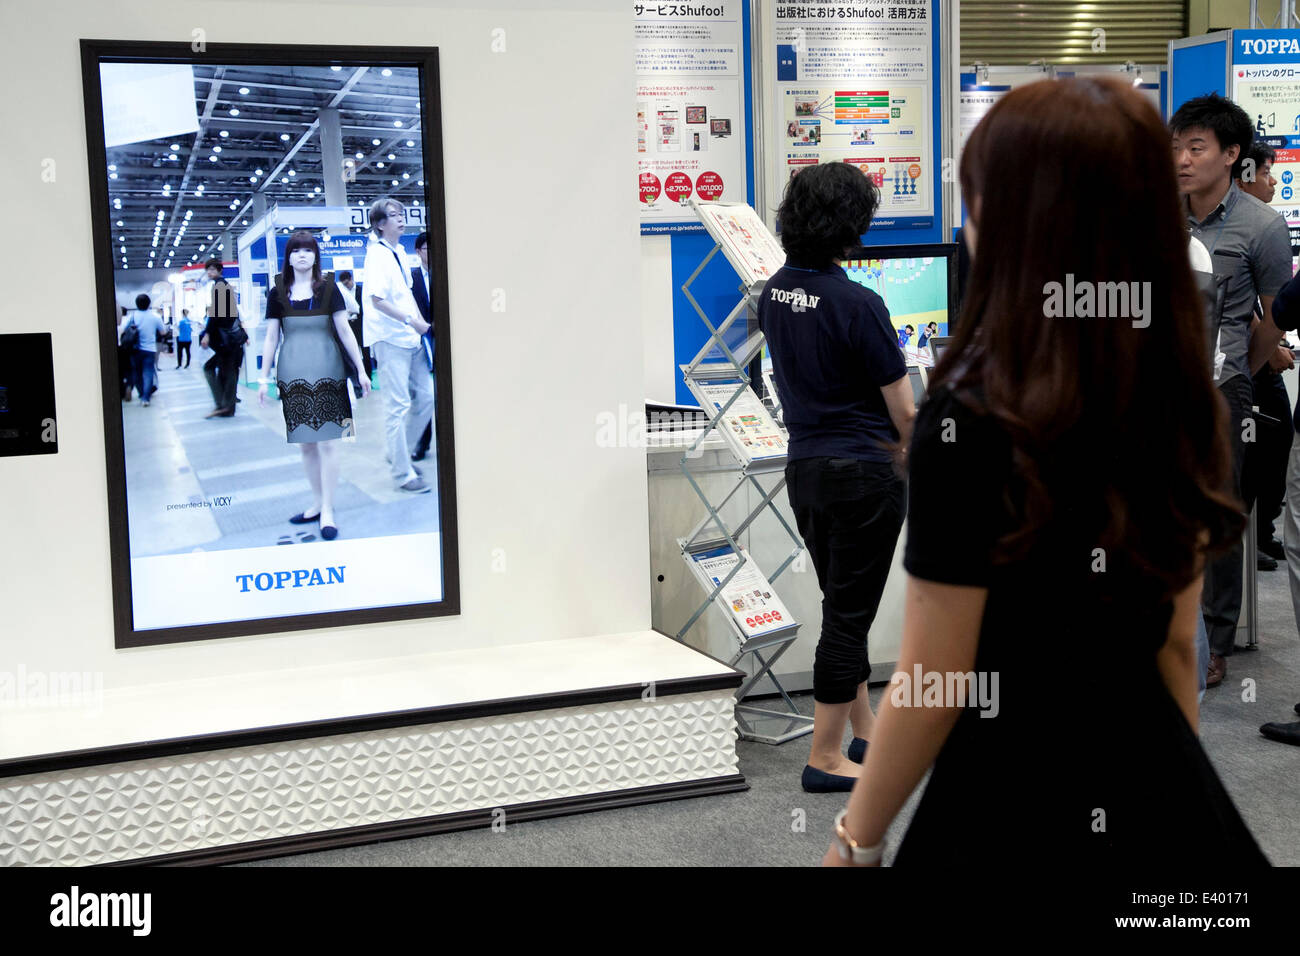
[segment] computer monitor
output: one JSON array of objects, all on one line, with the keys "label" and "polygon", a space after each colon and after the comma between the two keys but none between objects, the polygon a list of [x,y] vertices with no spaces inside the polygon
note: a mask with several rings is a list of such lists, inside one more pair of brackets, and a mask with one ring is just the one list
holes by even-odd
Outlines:
[{"label": "computer monitor", "polygon": [[956,259],[958,250],[955,243],[858,247],[850,251],[841,264],[848,278],[880,294],[885,303],[907,365],[932,367],[938,358],[931,342],[932,338],[950,336],[954,330],[951,324],[957,317]]}]

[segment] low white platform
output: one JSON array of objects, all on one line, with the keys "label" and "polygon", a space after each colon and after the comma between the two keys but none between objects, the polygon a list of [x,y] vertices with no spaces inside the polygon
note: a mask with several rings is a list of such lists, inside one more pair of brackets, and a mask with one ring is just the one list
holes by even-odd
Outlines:
[{"label": "low white platform", "polygon": [[162,688],[105,689],[98,704],[79,709],[8,706],[0,712],[0,865],[114,863],[148,858],[233,859],[536,817],[600,807],[745,788],[736,767],[733,669],[653,631],[400,658],[359,667],[311,667],[239,681],[192,680]]}]

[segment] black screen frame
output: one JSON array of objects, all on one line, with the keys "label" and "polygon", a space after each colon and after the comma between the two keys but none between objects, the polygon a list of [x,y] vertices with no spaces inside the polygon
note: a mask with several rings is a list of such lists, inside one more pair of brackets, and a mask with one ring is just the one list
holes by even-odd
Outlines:
[{"label": "black screen frame", "polygon": [[[439,57],[437,47],[378,47],[221,43],[206,44],[200,52],[183,42],[84,39],[80,41],[85,114],[97,321],[100,343],[101,396],[103,403],[115,647],[119,649],[458,615],[461,611],[449,299]],[[419,68],[421,80],[421,131],[431,267],[430,308],[435,342],[435,414],[443,597],[441,601],[139,630],[134,628],[123,420],[118,384],[107,372],[117,366],[116,305],[109,188],[99,64],[103,62],[158,62],[304,66],[374,66]]]}]

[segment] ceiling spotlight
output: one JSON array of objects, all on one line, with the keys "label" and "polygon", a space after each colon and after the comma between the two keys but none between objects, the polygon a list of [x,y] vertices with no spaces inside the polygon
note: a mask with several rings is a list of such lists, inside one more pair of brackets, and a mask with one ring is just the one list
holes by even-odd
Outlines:
[{"label": "ceiling spotlight", "polygon": [[341,71],[342,67],[337,65],[333,65],[335,66],[331,66],[331,70],[336,72]]},{"label": "ceiling spotlight", "polygon": [[235,108],[231,108],[229,111],[229,116],[236,117],[240,115],[239,109]]},{"label": "ceiling spotlight", "polygon": [[116,171],[117,169],[117,165],[115,164],[111,164],[107,167],[109,171]]},{"label": "ceiling spotlight", "polygon": [[405,179],[409,179],[411,177],[410,176],[409,172],[404,172],[402,175],[404,180]]},{"label": "ceiling spotlight", "polygon": [[250,176],[249,178],[249,182],[254,184],[258,182],[258,178],[255,176]]},{"label": "ceiling spotlight", "polygon": [[388,77],[392,75],[392,71],[388,68],[384,68],[381,72],[381,76]]},{"label": "ceiling spotlight", "polygon": [[242,222],[243,225],[248,225],[248,221],[247,219],[243,219]]},{"label": "ceiling spotlight", "polygon": [[221,130],[218,135],[222,138],[228,138],[230,133],[226,130]]},{"label": "ceiling spotlight", "polygon": [[258,176],[262,176],[264,172],[262,168],[256,168],[255,171],[255,175]]},{"label": "ceiling spotlight", "polygon": [[224,226],[227,222],[223,219],[219,219],[218,224],[219,225]]},{"label": "ceiling spotlight", "polygon": [[280,136],[281,141],[288,141],[290,138],[289,134],[283,132]]},{"label": "ceiling spotlight", "polygon": [[122,227],[124,224],[122,220],[118,220],[117,219],[116,224],[118,227]]},{"label": "ceiling spotlight", "polygon": [[286,184],[290,181],[287,177],[282,177],[280,181],[284,184]]},{"label": "ceiling spotlight", "polygon": [[288,171],[288,175],[291,177],[296,176],[296,171],[292,169]]},{"label": "ceiling spotlight", "polygon": [[214,154],[208,157],[209,161],[214,163],[218,161],[218,156]]},{"label": "ceiling spotlight", "polygon": [[395,179],[391,181],[391,184],[396,187],[399,183],[399,181]]},{"label": "ceiling spotlight", "polygon": [[121,245],[118,249],[122,252],[126,252],[126,248],[125,245]]},{"label": "ceiling spotlight", "polygon": [[206,245],[201,244],[198,248],[200,252],[204,251],[206,249]]},{"label": "ceiling spotlight", "polygon": [[245,87],[240,87],[238,92],[242,95],[247,95],[249,92],[249,88]]},{"label": "ceiling spotlight", "polygon": [[406,142],[406,146],[409,147],[413,147],[415,144],[413,140],[408,139]]},{"label": "ceiling spotlight", "polygon": [[112,180],[116,180],[118,178],[118,174],[115,172],[109,174],[109,178]]},{"label": "ceiling spotlight", "polygon": [[211,234],[207,235],[207,237],[209,241],[213,239],[215,237]]},{"label": "ceiling spotlight", "polygon": [[351,159],[345,160],[345,166],[350,167],[355,166],[355,161]]},{"label": "ceiling spotlight", "polygon": [[175,152],[168,154],[168,159],[172,161],[178,161],[178,156]]},{"label": "ceiling spotlight", "polygon": [[411,204],[411,205],[415,206],[419,206],[420,205],[419,200],[413,200]]},{"label": "ceiling spotlight", "polygon": [[364,156],[363,152],[358,151],[354,156],[358,159],[362,159],[365,157]]},{"label": "ceiling spotlight", "polygon": [[372,139],[372,145],[378,146],[382,142],[378,139]]},{"label": "ceiling spotlight", "polygon": [[385,163],[381,161],[376,163],[377,168],[383,168],[385,167]]},{"label": "ceiling spotlight", "polygon": [[390,161],[396,159],[396,158],[395,154],[391,153],[389,153],[387,157]]},{"label": "ceiling spotlight", "polygon": [[422,187],[425,185],[425,181],[421,180],[419,180],[417,184],[418,185]]},{"label": "ceiling spotlight", "polygon": [[213,147],[212,148],[213,153],[219,153],[222,151],[222,147],[218,145]]}]

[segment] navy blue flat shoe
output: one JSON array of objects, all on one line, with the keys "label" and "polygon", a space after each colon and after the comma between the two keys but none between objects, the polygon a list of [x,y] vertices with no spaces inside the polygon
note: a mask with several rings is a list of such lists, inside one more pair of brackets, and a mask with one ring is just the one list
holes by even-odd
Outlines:
[{"label": "navy blue flat shoe", "polygon": [[866,750],[869,742],[862,738],[854,737],[847,749],[846,755],[849,760],[860,764],[864,762]]},{"label": "navy blue flat shoe", "polygon": [[320,520],[320,514],[318,511],[317,515],[307,517],[304,513],[300,513],[288,519],[290,523],[297,524],[304,524],[315,523]]},{"label": "navy blue flat shoe", "polygon": [[858,778],[831,774],[808,765],[803,770],[801,782],[803,791],[813,793],[840,792],[850,792]]},{"label": "navy blue flat shoe", "polygon": [[334,540],[337,536],[338,530],[335,526],[329,525],[324,525],[321,529],[321,537],[325,540]]}]

